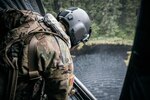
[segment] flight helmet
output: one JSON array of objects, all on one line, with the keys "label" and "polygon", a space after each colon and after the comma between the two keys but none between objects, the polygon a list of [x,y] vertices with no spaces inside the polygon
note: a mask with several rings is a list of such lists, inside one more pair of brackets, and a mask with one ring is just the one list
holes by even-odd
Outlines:
[{"label": "flight helmet", "polygon": [[84,42],[88,41],[88,40],[91,35],[91,21],[88,15],[83,9],[76,7],[71,7],[65,10],[60,12],[57,17],[57,20],[63,24],[65,26],[67,35],[69,36],[71,41],[71,45],[72,47],[80,43],[80,42]]}]

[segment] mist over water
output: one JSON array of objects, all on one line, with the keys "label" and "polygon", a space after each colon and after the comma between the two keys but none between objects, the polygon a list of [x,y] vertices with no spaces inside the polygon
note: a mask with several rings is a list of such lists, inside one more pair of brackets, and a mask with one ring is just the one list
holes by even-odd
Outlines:
[{"label": "mist over water", "polygon": [[126,60],[127,53],[131,48],[130,46],[122,45],[93,45],[91,46],[84,46],[83,49],[79,50],[75,50],[72,54],[76,56],[73,60],[74,60],[75,72],[75,74],[79,79],[93,94],[98,100],[119,100],[120,93],[122,88],[123,82],[126,74],[127,68],[124,62],[125,58]]}]

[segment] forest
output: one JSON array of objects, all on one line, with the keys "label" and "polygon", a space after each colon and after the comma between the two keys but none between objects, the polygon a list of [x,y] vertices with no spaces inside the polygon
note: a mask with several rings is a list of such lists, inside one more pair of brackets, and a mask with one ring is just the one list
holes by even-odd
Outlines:
[{"label": "forest", "polygon": [[68,8],[69,7],[79,7],[85,10],[89,15],[92,22],[92,37],[93,39],[97,39],[101,37],[118,37],[124,39],[132,40],[134,38],[136,25],[138,16],[137,17],[138,13],[140,4],[140,0],[42,0],[45,7],[45,11],[49,13],[52,13],[55,17],[61,11]]}]

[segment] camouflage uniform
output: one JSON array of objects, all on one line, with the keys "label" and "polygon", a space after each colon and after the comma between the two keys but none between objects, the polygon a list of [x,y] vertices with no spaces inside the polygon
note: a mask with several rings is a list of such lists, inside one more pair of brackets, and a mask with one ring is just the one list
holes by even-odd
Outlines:
[{"label": "camouflage uniform", "polygon": [[[68,99],[68,95],[72,87],[73,83],[73,64],[69,49],[69,37],[65,34],[61,35],[57,33],[52,32],[50,28],[46,26],[43,22],[38,21],[39,14],[34,12],[22,10],[11,10],[7,11],[4,11],[0,13],[1,30],[3,29],[3,32],[1,31],[1,36],[6,37],[1,40],[2,41],[0,45],[3,45],[0,47],[5,47],[9,42],[22,37],[28,36],[28,38],[24,39],[23,46],[17,45],[19,44],[15,45],[13,49],[9,50],[10,54],[9,56],[12,61],[14,57],[18,59],[12,64],[17,64],[14,66],[18,66],[19,71],[18,76],[17,88],[16,91],[15,100],[39,100],[40,97],[41,99],[41,93],[43,93],[43,99],[47,94],[47,99],[45,100],[66,100]],[[31,33],[35,33],[35,34],[31,36],[28,34],[33,34]],[[0,62],[1,63],[3,63],[3,58]],[[1,56],[3,55],[0,51]],[[48,33],[43,33],[46,32]]]}]

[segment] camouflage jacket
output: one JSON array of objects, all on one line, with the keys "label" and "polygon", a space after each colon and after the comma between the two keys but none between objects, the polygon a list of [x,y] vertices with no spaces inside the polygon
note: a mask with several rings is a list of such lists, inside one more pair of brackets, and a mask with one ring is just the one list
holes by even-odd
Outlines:
[{"label": "camouflage jacket", "polygon": [[[68,41],[69,37],[65,34],[61,35],[57,33],[52,32],[50,28],[46,26],[43,22],[39,21],[39,19],[41,16],[37,13],[31,11],[19,10],[11,10],[7,11],[4,11],[0,13],[0,17],[1,27],[0,31],[1,31],[0,37],[5,37],[1,40],[0,47],[1,51],[0,53],[1,59],[0,63],[5,63],[3,50],[7,45],[12,43],[16,39],[20,40],[18,44],[16,41],[16,44],[10,46],[12,47],[8,50],[9,59],[18,69],[18,78],[22,80],[23,80],[24,77],[28,77],[30,81],[31,80],[41,77],[41,76],[47,79],[66,80],[67,84],[71,81],[67,79],[71,79],[69,78],[73,76],[73,64],[70,52],[68,45],[70,45]],[[17,91],[21,91],[23,89],[19,90],[21,86],[21,82],[23,82],[19,80],[17,84],[18,84],[16,92]],[[70,89],[71,88],[67,86],[67,93]],[[60,97],[58,96],[58,98],[62,98]]]}]

